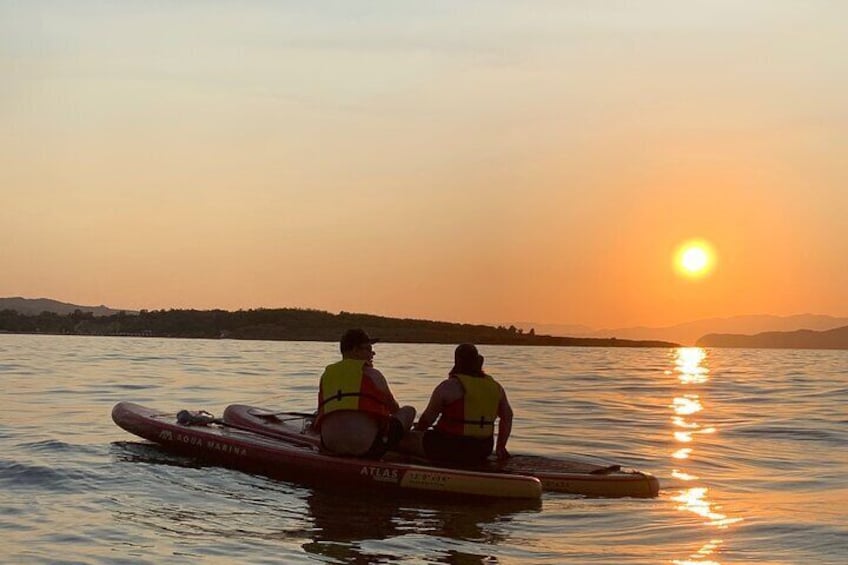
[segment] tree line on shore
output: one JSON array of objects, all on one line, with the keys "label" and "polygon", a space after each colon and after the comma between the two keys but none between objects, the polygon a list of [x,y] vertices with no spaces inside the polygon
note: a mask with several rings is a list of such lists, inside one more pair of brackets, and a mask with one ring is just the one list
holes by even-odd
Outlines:
[{"label": "tree line on shore", "polygon": [[344,312],[337,314],[311,309],[284,308],[229,311],[221,310],[187,310],[181,309],[142,311],[134,313],[121,312],[100,317],[80,309],[65,315],[44,311],[37,315],[27,315],[8,309],[0,311],[0,331],[12,333],[36,333],[66,335],[105,335],[219,339],[217,338],[297,341],[336,341],[347,328],[359,327],[385,342],[404,343],[445,343],[450,344],[466,342],[495,345],[614,346],[625,347],[673,347],[677,344],[659,341],[642,341],[611,338],[583,338],[537,335],[533,329],[526,332],[514,326],[507,327],[385,317],[367,314]]}]

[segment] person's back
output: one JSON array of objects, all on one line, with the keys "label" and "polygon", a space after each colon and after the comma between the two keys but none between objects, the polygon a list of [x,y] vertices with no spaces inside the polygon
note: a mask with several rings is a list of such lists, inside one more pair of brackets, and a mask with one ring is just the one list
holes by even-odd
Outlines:
[{"label": "person's back", "polygon": [[452,384],[453,394],[447,393],[444,398],[445,403],[435,429],[446,434],[481,439],[492,439],[494,431],[494,425],[502,394],[502,388],[492,377],[480,371],[469,374],[458,372],[452,373],[448,382]]},{"label": "person's back", "polygon": [[326,450],[338,455],[362,456],[368,454],[374,448],[375,440],[381,432],[381,427],[373,417],[363,412],[349,410],[336,412],[327,416],[321,424],[321,433],[322,445]]},{"label": "person's back", "polygon": [[403,443],[402,448],[440,463],[466,465],[480,464],[491,454],[494,447],[495,420],[499,419],[496,452],[499,458],[510,457],[505,447],[511,431],[513,413],[505,392],[500,384],[482,370],[483,359],[472,344],[464,344],[457,347],[455,354],[455,364],[448,379],[444,380],[434,389],[427,407],[414,429],[423,432],[410,435]]},{"label": "person's back", "polygon": [[411,426],[415,411],[410,406],[400,409],[383,375],[372,366],[373,352],[372,341],[363,330],[350,330],[343,335],[340,344],[343,359],[326,367],[320,381],[316,427],[320,431],[324,450],[340,455],[378,457]]}]

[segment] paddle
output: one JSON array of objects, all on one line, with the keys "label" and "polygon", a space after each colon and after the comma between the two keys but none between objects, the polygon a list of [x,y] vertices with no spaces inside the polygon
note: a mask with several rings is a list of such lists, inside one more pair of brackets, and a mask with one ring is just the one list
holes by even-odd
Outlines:
[{"label": "paddle", "polygon": [[605,475],[621,471],[621,465],[611,465],[606,467],[594,470],[588,473],[594,475]]},{"label": "paddle", "polygon": [[256,408],[248,410],[248,414],[261,418],[275,418],[278,416],[282,415],[308,419],[315,419],[318,414],[312,413],[285,411],[275,411],[277,412],[268,411]]},{"label": "paddle", "polygon": [[[184,425],[205,425],[212,423],[223,425],[232,425],[225,422],[223,419],[217,418],[209,412],[204,410],[196,411],[182,410],[177,413],[177,421]],[[258,409],[255,409],[248,412],[252,415],[262,418],[273,418],[277,419],[277,415],[287,415],[292,416],[298,419],[314,419],[318,416],[312,413],[290,412],[270,412]]]}]

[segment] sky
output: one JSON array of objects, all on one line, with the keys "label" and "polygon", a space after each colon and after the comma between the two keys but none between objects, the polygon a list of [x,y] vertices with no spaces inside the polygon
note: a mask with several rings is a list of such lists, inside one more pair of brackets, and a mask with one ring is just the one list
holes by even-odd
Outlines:
[{"label": "sky", "polygon": [[[473,323],[524,321],[610,327],[670,325],[703,318],[751,314],[848,314],[848,3],[837,1],[611,1],[526,2],[0,1],[0,296],[46,297],[79,304],[131,309],[299,307]],[[713,259],[705,276],[686,277],[673,265],[679,245],[695,237],[710,244]]]}]

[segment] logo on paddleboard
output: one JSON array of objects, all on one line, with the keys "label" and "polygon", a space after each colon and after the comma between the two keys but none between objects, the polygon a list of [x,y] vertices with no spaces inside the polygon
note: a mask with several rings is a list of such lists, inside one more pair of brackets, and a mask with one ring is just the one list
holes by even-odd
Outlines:
[{"label": "logo on paddleboard", "polygon": [[213,451],[240,456],[247,456],[247,451],[245,448],[212,440],[207,440],[204,442],[203,438],[191,435],[180,433],[175,433],[170,430],[161,430],[159,434],[159,440],[167,442],[178,443],[195,447],[203,447],[208,450]]},{"label": "logo on paddleboard", "polygon": [[435,486],[444,485],[448,482],[449,478],[447,475],[441,473],[437,473],[418,471],[412,471],[407,474],[406,479],[410,484]]},{"label": "logo on paddleboard", "polygon": [[369,476],[376,481],[385,482],[398,482],[398,471],[397,469],[368,466],[363,466],[360,472],[360,475]]}]

